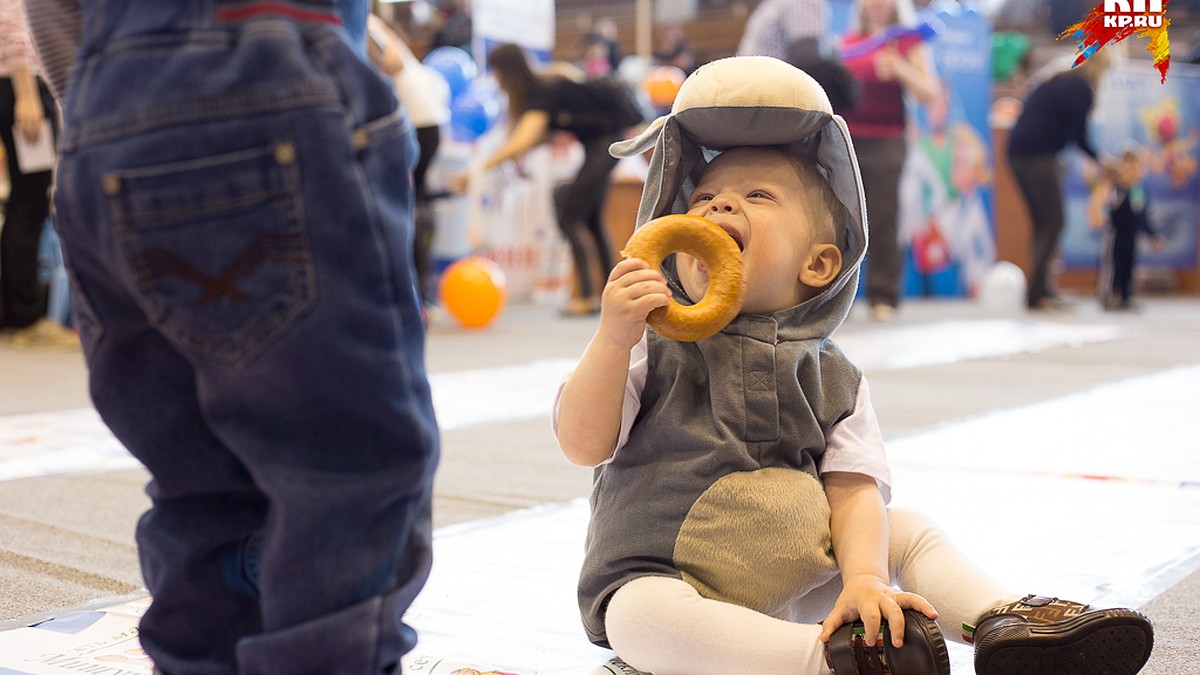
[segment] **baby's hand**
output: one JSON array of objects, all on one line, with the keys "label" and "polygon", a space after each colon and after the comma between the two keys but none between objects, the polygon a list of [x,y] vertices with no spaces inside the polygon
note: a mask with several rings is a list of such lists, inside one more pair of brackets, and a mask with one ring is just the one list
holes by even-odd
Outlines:
[{"label": "baby's hand", "polygon": [[893,646],[900,648],[903,644],[904,624],[903,609],[914,609],[935,620],[938,614],[931,604],[923,597],[914,593],[902,592],[887,584],[882,579],[869,575],[861,575],[844,581],[844,587],[832,610],[822,623],[821,641],[827,643],[833,633],[844,623],[862,619],[864,626],[864,641],[869,647],[875,644],[882,620],[889,623]]},{"label": "baby's hand", "polygon": [[628,258],[618,262],[611,272],[602,294],[600,323],[598,334],[626,349],[631,349],[641,339],[645,326],[646,317],[654,309],[665,306],[670,302],[670,292],[662,275],[658,270],[653,269],[642,259]]}]

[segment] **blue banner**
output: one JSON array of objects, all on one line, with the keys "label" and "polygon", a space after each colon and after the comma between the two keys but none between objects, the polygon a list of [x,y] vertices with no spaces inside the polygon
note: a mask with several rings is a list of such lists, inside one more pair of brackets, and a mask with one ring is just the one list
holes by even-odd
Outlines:
[{"label": "blue banner", "polygon": [[995,236],[991,218],[993,167],[989,115],[991,104],[991,26],[985,16],[967,10],[952,14],[941,13],[927,19],[940,25],[939,33],[929,42],[941,86],[941,94],[927,105],[910,104],[908,159],[901,179],[899,229],[901,244],[906,256],[905,294],[911,296],[972,296],[996,260]]}]

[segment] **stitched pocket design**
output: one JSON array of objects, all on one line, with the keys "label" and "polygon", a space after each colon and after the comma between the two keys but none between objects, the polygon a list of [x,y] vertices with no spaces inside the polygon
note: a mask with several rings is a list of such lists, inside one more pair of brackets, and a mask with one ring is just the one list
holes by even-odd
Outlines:
[{"label": "stitched pocket design", "polygon": [[289,140],[249,150],[109,173],[102,178],[120,248],[139,290],[143,306],[152,324],[184,350],[233,366],[243,366],[259,355],[311,308],[315,299],[315,271],[302,209],[296,146]]}]

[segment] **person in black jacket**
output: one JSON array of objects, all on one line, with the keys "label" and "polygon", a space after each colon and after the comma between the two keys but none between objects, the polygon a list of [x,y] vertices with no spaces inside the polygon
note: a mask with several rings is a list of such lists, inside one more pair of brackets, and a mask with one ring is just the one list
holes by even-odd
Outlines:
[{"label": "person in black jacket", "polygon": [[1062,309],[1066,305],[1054,291],[1050,278],[1050,265],[1064,226],[1062,175],[1059,154],[1069,143],[1073,143],[1094,161],[1098,161],[1096,152],[1090,143],[1087,126],[1098,84],[1109,63],[1106,50],[1099,50],[1079,66],[1051,77],[1035,87],[1029,95],[1010,135],[1007,153],[1011,168],[1029,212],[1032,225],[1031,263],[1027,291],[1027,306],[1034,310]]},{"label": "person in black jacket", "polygon": [[481,164],[485,170],[519,157],[548,138],[550,131],[565,131],[575,136],[584,147],[585,157],[573,180],[555,192],[555,207],[558,224],[571,249],[579,294],[571,300],[563,314],[574,316],[591,315],[599,311],[599,294],[585,236],[590,238],[602,272],[605,276],[614,264],[609,238],[603,220],[603,210],[611,173],[618,161],[609,152],[609,145],[624,138],[628,120],[618,112],[622,107],[619,88],[590,86],[561,75],[535,73],[521,47],[510,43],[497,46],[488,56],[488,66],[508,98],[508,116],[513,122],[512,130],[502,146]]}]

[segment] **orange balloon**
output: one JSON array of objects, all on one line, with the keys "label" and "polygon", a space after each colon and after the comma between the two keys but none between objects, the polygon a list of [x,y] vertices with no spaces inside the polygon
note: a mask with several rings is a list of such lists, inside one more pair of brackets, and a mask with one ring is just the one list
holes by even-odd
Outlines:
[{"label": "orange balloon", "polygon": [[669,108],[673,103],[685,79],[685,74],[680,68],[673,66],[656,66],[648,69],[642,83],[653,106],[657,108]]},{"label": "orange balloon", "polygon": [[444,272],[439,285],[439,293],[443,306],[462,326],[469,328],[482,328],[488,326],[499,316],[506,302],[506,280],[502,269],[494,262],[482,257],[473,256],[455,261]]}]

